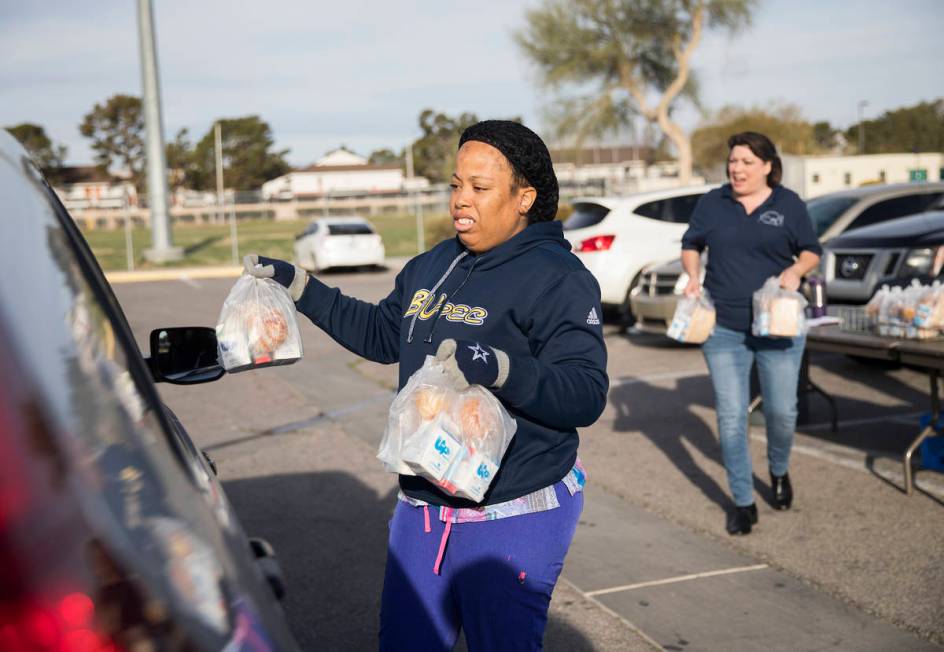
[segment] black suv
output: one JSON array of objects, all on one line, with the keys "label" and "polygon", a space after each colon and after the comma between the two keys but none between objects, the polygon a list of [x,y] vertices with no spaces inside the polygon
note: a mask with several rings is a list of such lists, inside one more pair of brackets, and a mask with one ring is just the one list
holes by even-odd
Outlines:
[{"label": "black suv", "polygon": [[826,273],[828,297],[832,301],[865,303],[882,284],[900,282],[914,277],[926,282],[940,277],[944,263],[944,210],[934,210],[920,214],[849,231],[833,239],[826,245],[822,265]]},{"label": "black suv", "polygon": [[224,374],[216,361],[216,336],[210,328],[165,328],[151,332],[151,358],[142,357],[117,300],[75,224],[22,148],[0,129],[0,235],[4,260],[0,278],[0,519],[0,651],[99,652],[125,650],[297,650],[277,600],[283,582],[268,544],[246,538],[218,483],[211,460],[198,451],[177,419],[161,402],[153,382],[198,383],[215,380]]}]

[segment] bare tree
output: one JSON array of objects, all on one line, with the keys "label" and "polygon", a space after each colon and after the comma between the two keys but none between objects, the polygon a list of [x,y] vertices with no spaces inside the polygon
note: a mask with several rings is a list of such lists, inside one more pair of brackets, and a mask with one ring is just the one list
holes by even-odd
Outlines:
[{"label": "bare tree", "polygon": [[561,99],[559,110],[551,113],[558,132],[575,134],[578,138],[615,131],[638,115],[657,125],[677,150],[681,184],[690,182],[692,170],[692,152],[689,136],[670,116],[674,105],[682,96],[698,104],[698,85],[692,73],[692,58],[706,29],[723,29],[732,33],[748,25],[756,0],[545,0],[543,5],[527,13],[528,26],[516,34],[516,40],[530,60],[536,64],[545,85],[558,90],[596,86],[591,92]]}]

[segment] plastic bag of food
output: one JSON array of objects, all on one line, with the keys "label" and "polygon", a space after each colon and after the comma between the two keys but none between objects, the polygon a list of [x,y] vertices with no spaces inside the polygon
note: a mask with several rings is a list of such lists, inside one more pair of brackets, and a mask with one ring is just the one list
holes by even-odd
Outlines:
[{"label": "plastic bag of food", "polygon": [[254,277],[244,273],[236,282],[224,302],[216,328],[219,363],[230,373],[270,366],[292,364],[302,357],[303,348],[294,305],[286,289],[271,279]]},{"label": "plastic bag of food", "polygon": [[448,493],[480,502],[498,471],[503,457],[518,426],[491,392],[475,384],[459,391],[444,372],[441,364],[433,356],[427,356],[423,366],[413,375],[391,405],[388,422],[377,456],[388,471],[425,477]]},{"label": "plastic bag of food", "polygon": [[917,327],[927,329],[935,329],[939,330],[944,329],[944,288],[939,281],[935,281],[919,298],[917,302],[916,313],[914,321]]},{"label": "plastic bag of food", "polygon": [[871,318],[877,320],[879,319],[883,304],[886,300],[890,291],[889,285],[884,285],[878,290],[877,290],[870,300],[869,300],[864,309],[866,315]]},{"label": "plastic bag of food", "polygon": [[754,319],[752,325],[752,335],[766,337],[793,337],[804,334],[806,330],[805,310],[807,302],[800,292],[780,288],[778,277],[770,277],[759,290],[754,293],[753,298]]},{"label": "plastic bag of food", "polygon": [[683,297],[678,301],[672,321],[667,332],[667,336],[680,342],[693,343],[703,343],[711,334],[715,326],[716,312],[707,290],[703,290],[701,297]]}]

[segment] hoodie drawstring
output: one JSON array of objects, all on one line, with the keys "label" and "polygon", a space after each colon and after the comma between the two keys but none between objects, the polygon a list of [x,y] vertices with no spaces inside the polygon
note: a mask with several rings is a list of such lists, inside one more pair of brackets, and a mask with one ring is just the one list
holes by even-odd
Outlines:
[{"label": "hoodie drawstring", "polygon": [[431,533],[430,519],[429,514],[428,505],[423,505],[424,515],[424,533]]},{"label": "hoodie drawstring", "polygon": [[[454,259],[446,271],[433,287],[430,292],[430,300],[435,301],[436,292],[443,283],[448,277],[456,266],[464,257],[468,255],[468,251],[463,251]],[[417,310],[413,315],[408,333],[407,343],[412,343],[415,325],[421,310]],[[437,317],[439,311],[437,309]]]},{"label": "hoodie drawstring", "polygon": [[447,295],[441,303],[433,317],[433,324],[428,336],[424,341],[428,344],[432,342],[438,321],[439,316],[446,302],[450,296],[454,299],[468,281],[479,259],[474,258],[466,276],[456,289],[451,295]]}]

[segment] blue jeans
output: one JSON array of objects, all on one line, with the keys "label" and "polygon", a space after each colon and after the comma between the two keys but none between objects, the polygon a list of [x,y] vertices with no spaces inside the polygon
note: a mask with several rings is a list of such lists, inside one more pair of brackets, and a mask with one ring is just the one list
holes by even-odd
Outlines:
[{"label": "blue jeans", "polygon": [[767,449],[769,469],[772,474],[782,476],[787,472],[797,416],[797,393],[798,379],[806,336],[791,338],[764,338],[716,325],[714,332],[704,344],[703,349],[714,388],[721,451],[731,493],[737,506],[748,506],[754,502],[751,458],[749,450],[747,412],[750,400],[750,369],[756,359],[767,432]]}]

